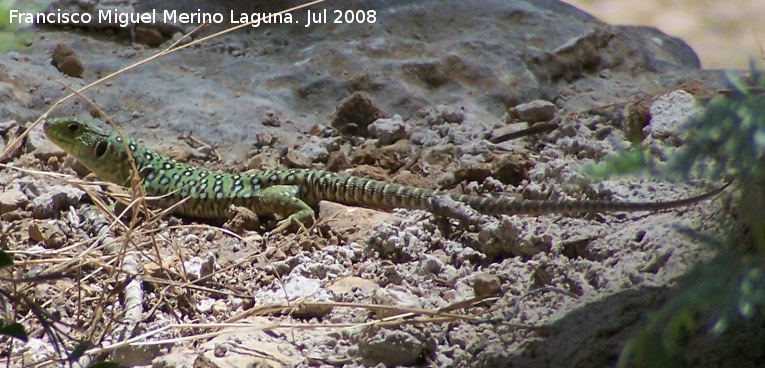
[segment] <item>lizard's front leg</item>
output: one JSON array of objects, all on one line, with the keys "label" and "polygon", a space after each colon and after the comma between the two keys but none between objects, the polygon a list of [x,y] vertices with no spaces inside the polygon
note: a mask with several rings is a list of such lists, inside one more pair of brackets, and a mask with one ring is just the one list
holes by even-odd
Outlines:
[{"label": "lizard's front leg", "polygon": [[278,223],[272,233],[279,233],[285,231],[293,224],[303,229],[308,225],[312,224],[314,220],[314,212],[312,208],[298,197],[299,187],[294,185],[276,185],[259,190],[256,194],[258,204],[256,208],[249,208],[257,213],[264,213],[279,214],[285,218]]}]

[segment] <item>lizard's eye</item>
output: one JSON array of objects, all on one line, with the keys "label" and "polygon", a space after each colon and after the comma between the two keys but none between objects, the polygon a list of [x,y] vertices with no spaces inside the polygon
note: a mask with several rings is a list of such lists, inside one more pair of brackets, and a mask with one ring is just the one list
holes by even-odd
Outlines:
[{"label": "lizard's eye", "polygon": [[97,144],[97,145],[95,149],[95,153],[96,157],[100,158],[101,157],[105,154],[108,146],[108,144],[106,141],[102,141]]},{"label": "lizard's eye", "polygon": [[70,133],[77,133],[79,130],[79,125],[75,123],[72,123],[68,125],[67,128]]}]

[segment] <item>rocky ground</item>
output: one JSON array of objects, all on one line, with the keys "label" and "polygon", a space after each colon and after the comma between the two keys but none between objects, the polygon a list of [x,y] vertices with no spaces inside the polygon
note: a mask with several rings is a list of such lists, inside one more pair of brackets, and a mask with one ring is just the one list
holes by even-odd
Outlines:
[{"label": "rocky ground", "polygon": [[[680,226],[715,234],[729,209],[727,196],[678,210],[645,213],[486,218],[477,226],[442,220],[426,212],[398,210],[388,213],[322,202],[316,224],[305,233],[269,235],[270,219],[248,231],[237,220],[221,225],[170,216],[121,225],[96,208],[114,189],[87,182],[92,178],[34,128],[18,148],[10,142],[68,92],[157,53],[192,28],[158,26],[119,28],[44,27],[36,32],[32,46],[0,55],[0,150],[5,152],[0,178],[0,244],[17,262],[10,275],[22,279],[62,271],[63,278],[14,285],[14,290],[61,322],[57,334],[46,333],[30,308],[5,307],[5,319],[23,322],[33,339],[3,351],[14,365],[33,365],[56,357],[52,335],[68,350],[79,340],[96,341],[99,352],[126,365],[240,367],[249,366],[614,366],[623,342],[665,301],[675,280],[711,251],[678,233]],[[304,26],[305,11],[294,13],[301,24],[264,24],[206,41],[122,74],[84,92],[128,134],[177,159],[225,171],[294,167],[324,169],[423,187],[482,194],[497,192],[529,199],[596,199],[654,201],[688,197],[706,187],[647,178],[623,178],[582,186],[583,169],[638,138],[661,161],[690,139],[679,125],[721,86],[721,74],[700,69],[695,53],[681,41],[652,30],[609,26],[566,4],[553,1],[421,1],[337,1],[311,9],[375,10],[376,23]],[[759,360],[761,355],[736,353],[758,341],[700,340],[695,351],[681,359],[689,366],[718,366],[729,358]],[[250,7],[236,3],[142,3],[137,10],[168,8],[228,12],[280,11],[285,4]],[[94,107],[76,97],[56,109],[51,115],[89,114]],[[547,124],[553,129],[513,140],[500,139],[510,133]],[[132,269],[139,273],[137,280],[120,272]]]}]

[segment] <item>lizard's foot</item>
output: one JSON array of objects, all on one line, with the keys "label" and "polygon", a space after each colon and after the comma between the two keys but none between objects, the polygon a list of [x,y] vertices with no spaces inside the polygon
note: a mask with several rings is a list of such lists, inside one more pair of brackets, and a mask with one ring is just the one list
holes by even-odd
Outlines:
[{"label": "lizard's foot", "polygon": [[302,232],[308,232],[308,227],[307,229],[306,224],[312,224],[315,220],[313,215],[313,211],[301,211],[291,215],[284,219],[278,222],[276,227],[270,232],[273,234],[288,232],[292,232],[294,230],[295,233]]}]

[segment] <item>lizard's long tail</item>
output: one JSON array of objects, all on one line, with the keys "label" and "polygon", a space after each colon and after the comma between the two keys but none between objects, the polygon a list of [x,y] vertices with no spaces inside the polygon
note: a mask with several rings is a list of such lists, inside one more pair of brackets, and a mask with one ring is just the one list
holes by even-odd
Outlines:
[{"label": "lizard's long tail", "polygon": [[[369,179],[354,177],[328,172],[319,172],[307,170],[298,174],[308,185],[307,201],[314,202],[325,200],[350,205],[387,210],[395,208],[420,209],[430,209],[432,200],[448,193],[443,192],[383,182]],[[657,211],[690,205],[716,196],[729,186],[730,182],[719,188],[700,195],[678,200],[657,202],[618,202],[598,200],[549,201],[529,200],[520,200],[506,196],[486,196],[447,194],[454,200],[464,203],[481,213],[489,215],[534,215],[558,213]]]}]

